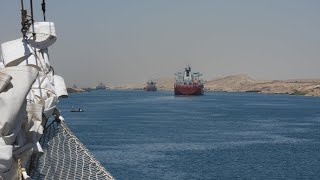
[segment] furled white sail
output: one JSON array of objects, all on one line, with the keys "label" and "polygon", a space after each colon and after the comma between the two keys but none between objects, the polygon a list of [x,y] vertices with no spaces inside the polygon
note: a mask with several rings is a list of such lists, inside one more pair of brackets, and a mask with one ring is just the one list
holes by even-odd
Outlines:
[{"label": "furled white sail", "polygon": [[3,73],[0,72],[0,92],[4,89],[11,80],[12,78],[10,75]]},{"label": "furled white sail", "polygon": [[[93,177],[96,179],[114,179],[80,142],[63,123],[64,119],[56,106],[60,97],[68,97],[65,83],[63,78],[55,74],[49,60],[48,49],[57,39],[54,22],[34,22],[31,14],[31,20],[25,11],[22,7],[22,30],[23,38],[21,38],[1,44],[2,55],[0,59],[0,180],[5,179],[30,179],[26,171],[28,160],[31,164],[38,158],[50,157],[44,162],[53,165],[46,168],[44,164],[38,163],[42,168],[34,168],[37,166],[27,166],[33,167],[33,171],[28,172],[39,172],[35,179],[50,179],[56,177],[56,179],[66,179],[70,172],[81,179],[89,179]],[[52,168],[61,168],[61,167],[54,167],[61,161],[69,167],[67,168],[62,167],[61,172],[57,174],[56,169],[51,172]],[[64,153],[66,151],[76,153],[72,156],[68,157],[60,156],[59,152]],[[56,120],[46,127],[47,120],[53,115]],[[44,133],[44,126],[47,129],[55,128],[54,133]],[[55,139],[59,139],[57,141],[59,146],[51,146]],[[81,167],[83,171],[77,173],[77,166]],[[42,4],[43,13],[45,11],[45,4]],[[82,164],[77,165],[77,162],[81,159]],[[47,146],[44,150],[40,145]],[[44,156],[37,156],[42,153]],[[29,175],[34,177],[34,173]],[[48,153],[53,151],[57,153]]]},{"label": "furled white sail", "polygon": [[56,95],[59,97],[68,97],[68,95],[64,79],[60,76],[56,75],[54,75],[54,79],[55,89]]},{"label": "furled white sail", "polygon": [[1,114],[0,123],[0,148],[1,150],[0,163],[3,167],[0,168],[0,177],[2,176],[5,180],[15,176],[16,172],[13,167],[17,165],[17,162],[14,161],[13,155],[16,149],[18,149],[26,145],[26,142],[17,138],[21,132],[21,125],[28,119],[27,114],[26,108],[27,104],[26,101],[26,97],[32,85],[36,79],[38,72],[35,68],[26,66],[22,66],[18,67],[9,67],[0,69],[1,74],[6,74],[13,78],[8,82],[0,93],[0,110]]},{"label": "furled white sail", "polygon": [[[30,26],[28,33],[28,37],[30,37],[29,44],[30,42],[31,46],[39,49],[45,49],[52,45],[56,40],[56,34],[55,27],[53,22],[35,22],[33,26]],[[36,38],[32,38],[33,34],[36,34]]]},{"label": "furled white sail", "polygon": [[1,44],[2,59],[3,63],[6,67],[13,66],[15,66],[19,64],[23,61],[27,59],[32,53],[32,49],[31,48],[25,39],[21,38]]},{"label": "furled white sail", "polygon": [[[50,22],[36,22],[30,27],[26,37],[11,41],[1,44],[2,57],[1,62],[3,65],[0,70],[0,110],[1,114],[0,125],[0,148],[1,152],[0,159],[0,178],[8,179],[17,176],[17,168],[24,169],[28,160],[33,153],[42,153],[42,148],[38,142],[44,130],[43,126],[47,120],[53,113],[59,114],[57,118],[64,119],[56,108],[58,101],[58,97],[67,96],[66,88],[63,78],[59,76],[55,76],[49,62],[48,48],[57,40],[55,30],[54,23]],[[28,175],[23,170],[23,177],[28,178]]]}]

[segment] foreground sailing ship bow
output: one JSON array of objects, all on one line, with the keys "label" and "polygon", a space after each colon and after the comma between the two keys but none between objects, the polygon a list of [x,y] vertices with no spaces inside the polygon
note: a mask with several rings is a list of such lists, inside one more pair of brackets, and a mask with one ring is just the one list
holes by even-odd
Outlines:
[{"label": "foreground sailing ship bow", "polygon": [[[33,2],[30,0],[30,16],[24,6],[24,1],[21,0],[21,4],[22,26],[21,31],[23,37],[18,39],[1,44],[1,48],[2,56],[0,62],[0,158],[0,179],[70,179],[114,179],[73,134],[67,127],[62,116],[56,106],[60,98],[68,96],[63,78],[55,74],[50,64],[49,60],[48,47],[55,43],[57,38],[55,30],[55,26],[53,22],[47,22],[45,17],[46,5],[44,0],[41,5],[44,17],[44,22],[35,22],[33,18]],[[47,123],[50,116],[54,116],[54,121]]]}]

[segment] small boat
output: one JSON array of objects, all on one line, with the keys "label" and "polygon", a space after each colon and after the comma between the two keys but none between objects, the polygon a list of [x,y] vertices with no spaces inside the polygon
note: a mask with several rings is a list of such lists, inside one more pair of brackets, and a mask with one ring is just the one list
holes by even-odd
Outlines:
[{"label": "small boat", "polygon": [[84,112],[84,110],[80,108],[73,108],[73,106],[70,112]]},{"label": "small boat", "polygon": [[174,91],[175,95],[204,95],[204,86],[202,81],[199,77],[203,75],[198,72],[194,73],[191,72],[191,67],[190,65],[185,68],[184,72],[179,72],[175,74],[176,76],[176,81],[174,85]]},{"label": "small boat", "polygon": [[148,81],[146,86],[144,88],[145,91],[157,91],[156,83],[152,81]]}]

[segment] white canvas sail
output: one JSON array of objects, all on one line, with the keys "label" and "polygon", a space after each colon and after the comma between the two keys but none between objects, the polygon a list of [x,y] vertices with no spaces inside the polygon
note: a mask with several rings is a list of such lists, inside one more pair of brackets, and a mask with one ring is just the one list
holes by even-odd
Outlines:
[{"label": "white canvas sail", "polygon": [[13,66],[15,66],[19,64],[23,61],[27,59],[32,53],[32,50],[24,38],[20,38],[18,39],[1,44],[2,59],[3,63],[6,67]]},{"label": "white canvas sail", "polygon": [[[31,179],[27,173],[27,162],[32,159],[38,162],[36,158],[47,156],[53,157],[41,161],[45,163],[50,164],[63,161],[66,168],[53,166],[47,167],[41,163],[34,167],[33,172],[39,172],[36,179],[58,177],[55,179],[65,179],[69,173],[69,169],[73,169],[74,176],[79,175],[80,179],[89,179],[93,177],[96,179],[114,179],[79,141],[63,123],[64,118],[56,107],[59,97],[67,97],[67,92],[65,83],[62,77],[55,75],[49,61],[48,48],[57,40],[54,22],[34,22],[32,15],[27,17],[27,13],[22,7],[22,28],[23,38],[18,39],[1,44],[2,55],[0,61],[0,180],[5,179]],[[74,153],[77,155],[60,159],[60,154],[57,152],[65,153],[65,151]],[[47,128],[54,128],[55,134],[47,133],[43,139],[44,125]],[[50,146],[57,138],[59,143],[61,138],[68,140],[67,144],[64,140],[58,146]],[[55,121],[46,126],[47,121],[53,114]],[[51,171],[51,168],[62,168],[58,176],[55,171]],[[87,169],[79,173],[75,171],[81,167]],[[77,163],[80,159],[85,161],[77,167]],[[44,154],[44,156],[34,156],[34,155]],[[40,146],[47,146],[46,149]],[[57,153],[48,153],[53,151]],[[75,147],[79,149],[74,150]]]},{"label": "white canvas sail", "polygon": [[[30,38],[29,42],[33,48],[34,47],[40,49],[45,49],[52,45],[56,40],[57,39],[56,35],[55,26],[53,22],[34,22],[34,25],[29,27],[28,35]],[[32,38],[34,32],[36,34],[36,38]]]},{"label": "white canvas sail", "polygon": [[4,89],[0,94],[0,110],[1,114],[0,125],[0,131],[1,135],[0,140],[0,148],[1,152],[0,159],[0,178],[9,179],[14,178],[17,173],[16,169],[17,163],[13,158],[14,150],[19,147],[22,147],[27,143],[23,141],[17,142],[19,138],[17,138],[21,132],[21,126],[23,122],[27,120],[26,105],[26,97],[30,89],[38,74],[38,72],[35,68],[26,66],[22,66],[18,67],[11,67],[0,69],[1,74],[6,74],[12,77],[12,80],[6,85]]},{"label": "white canvas sail", "polygon": [[59,97],[64,97],[62,98],[68,97],[67,89],[65,83],[64,79],[60,76],[56,75],[54,75],[54,79],[55,89],[56,95]]},{"label": "white canvas sail", "polygon": [[2,92],[2,91],[8,84],[12,79],[12,77],[10,75],[3,73],[0,72],[0,92]]}]

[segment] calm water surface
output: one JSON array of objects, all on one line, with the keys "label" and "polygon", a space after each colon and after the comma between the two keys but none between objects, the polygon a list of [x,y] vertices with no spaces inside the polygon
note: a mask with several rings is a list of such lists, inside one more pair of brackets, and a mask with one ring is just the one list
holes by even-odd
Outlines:
[{"label": "calm water surface", "polygon": [[[100,90],[87,93],[71,94],[69,98],[61,101],[59,105],[70,128],[75,134],[97,158],[115,178],[122,180],[191,179],[320,179],[320,98],[282,95],[265,95],[250,93],[207,93],[203,96],[195,97],[174,97],[172,92],[166,91],[151,92],[135,91],[108,91]],[[84,108],[87,112],[79,113],[70,113],[71,106]]]}]

